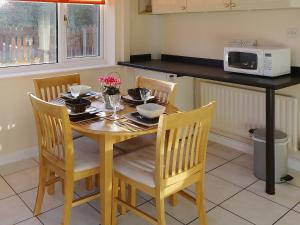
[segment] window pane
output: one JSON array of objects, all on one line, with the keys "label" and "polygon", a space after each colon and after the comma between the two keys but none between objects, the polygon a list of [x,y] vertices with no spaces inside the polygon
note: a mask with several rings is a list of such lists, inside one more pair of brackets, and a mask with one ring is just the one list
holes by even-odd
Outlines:
[{"label": "window pane", "polygon": [[67,4],[67,15],[68,19],[67,32],[67,57],[69,58],[91,56],[100,56],[100,39],[99,35],[100,25],[100,19],[99,15],[100,11],[100,5],[89,5]]},{"label": "window pane", "polygon": [[57,43],[56,4],[50,3],[30,3],[13,2],[2,5],[0,8],[0,67],[49,63],[53,63],[57,62]]}]

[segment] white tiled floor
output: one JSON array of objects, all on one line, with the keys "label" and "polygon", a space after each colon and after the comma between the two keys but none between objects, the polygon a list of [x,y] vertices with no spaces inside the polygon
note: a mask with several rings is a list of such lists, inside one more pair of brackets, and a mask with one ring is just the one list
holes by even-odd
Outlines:
[{"label": "white tiled floor", "polygon": [[[265,183],[256,179],[252,174],[253,161],[252,156],[248,155],[218,144],[210,143],[208,150],[206,168],[207,173],[205,186],[206,190],[206,209],[208,213],[208,225],[294,225],[298,225],[300,220],[300,188],[289,184],[284,184],[276,185],[277,194],[274,196],[265,195],[264,188]],[[3,166],[0,166],[0,225],[59,225],[63,207],[63,196],[61,192],[61,185],[57,183],[55,195],[49,197],[46,193],[42,213],[37,219],[33,217],[33,211],[37,189],[38,167],[37,161],[33,159],[29,159],[19,162]],[[183,198],[179,197],[179,204],[174,208],[166,201],[167,225],[199,225],[196,207],[191,203]],[[72,220],[71,225],[99,225],[100,213],[99,202],[96,200],[87,204],[77,207],[72,210]],[[139,192],[137,200],[140,209],[154,216],[156,214],[155,209],[155,205],[151,197]],[[130,213],[118,217],[118,225],[149,225],[146,221]],[[76,185],[74,197],[82,196],[88,193],[84,187],[84,182],[81,182]],[[191,187],[187,190],[194,195],[194,188]]]}]

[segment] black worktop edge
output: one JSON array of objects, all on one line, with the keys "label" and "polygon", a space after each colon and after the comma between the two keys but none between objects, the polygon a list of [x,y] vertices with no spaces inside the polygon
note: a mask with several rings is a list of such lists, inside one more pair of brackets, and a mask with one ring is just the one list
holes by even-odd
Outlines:
[{"label": "black worktop edge", "polygon": [[[162,54],[161,57],[161,61],[165,61],[183,63],[197,65],[207,66],[214,67],[223,68],[224,64],[224,61],[219,59],[201,58],[194,57],[182,56],[166,54]],[[146,61],[151,61],[152,59],[152,55],[150,54],[141,54],[137,55],[131,55],[130,58],[130,62],[118,62],[118,65],[124,65],[124,63],[128,64],[129,63],[139,62]],[[291,66],[291,74],[296,74],[300,76],[300,67]]]},{"label": "black worktop edge", "polygon": [[[231,76],[235,74],[233,73],[224,72],[223,67],[223,60],[211,59],[197,58],[164,54],[161,57],[161,59],[152,59],[151,54],[146,54],[142,55],[135,55],[130,58],[134,60],[123,62],[118,62],[118,65],[127,66],[142,69],[149,70],[166,73],[175,74],[180,77],[183,76],[212,80],[239,84],[264,88],[268,88],[276,90],[284,88],[295,85],[300,83],[300,67],[292,67],[292,71],[291,74],[274,78],[264,77],[256,77],[254,82],[253,80],[254,76],[251,76],[251,80],[249,80],[250,75],[240,74],[236,74],[236,76]],[[194,66],[206,67],[209,68],[209,67],[218,72],[223,71],[224,75],[225,76],[213,77],[208,74],[202,73],[201,72],[197,73],[189,71],[182,71],[174,70],[173,68],[161,66],[164,62],[168,63],[189,65]],[[246,78],[246,80],[242,79],[241,75]],[[150,64],[154,63],[154,65],[148,65]],[[157,61],[158,65],[155,65]]]}]

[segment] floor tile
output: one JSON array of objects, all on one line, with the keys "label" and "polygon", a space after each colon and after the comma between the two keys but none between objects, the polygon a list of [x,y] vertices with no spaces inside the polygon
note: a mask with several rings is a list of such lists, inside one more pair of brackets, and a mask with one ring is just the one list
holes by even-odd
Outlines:
[{"label": "floor tile", "polygon": [[247,191],[243,191],[222,204],[221,206],[234,213],[257,225],[270,225],[275,222],[288,211],[288,209],[277,204],[273,202]]},{"label": "floor tile", "polygon": [[[249,222],[219,207],[217,207],[208,212],[207,216],[208,224],[211,225],[251,225],[253,224]],[[199,225],[199,221],[198,219],[193,222],[188,225]]]},{"label": "floor tile", "polygon": [[[47,191],[46,191],[43,202],[42,208],[42,212],[44,212],[55,208],[59,206],[63,205],[64,201],[64,197],[61,190],[61,184],[57,182],[54,195],[48,195]],[[31,210],[33,210],[35,206],[35,204],[37,193],[37,188],[21,193],[19,196],[21,197]]]},{"label": "floor tile", "polygon": [[[70,225],[98,225],[100,220],[100,214],[94,209],[90,206],[86,204],[80,206],[72,208],[71,221]],[[62,206],[57,208],[40,215],[39,217],[43,224],[46,225],[56,225],[60,224],[63,212],[63,208]]]},{"label": "floor tile", "polygon": [[[254,184],[248,188],[248,190],[266,198],[290,208],[294,207],[299,201],[300,199],[300,188],[297,187],[289,184],[276,184],[276,195],[269,195],[265,193],[265,182],[263,181],[259,181]],[[299,196],[298,198],[294,196]]]},{"label": "floor tile", "polygon": [[0,225],[11,225],[33,217],[33,214],[19,198],[18,196],[12,196],[12,197],[1,200],[0,201]]},{"label": "floor tile", "polygon": [[210,171],[226,163],[227,161],[219,157],[212,155],[208,153],[206,155],[206,172]]},{"label": "floor tile", "polygon": [[0,177],[0,200],[4,198],[6,198],[15,194],[14,192],[5,181],[4,179]]},{"label": "floor tile", "polygon": [[31,159],[28,159],[12,163],[1,166],[0,167],[0,174],[1,176],[5,176],[18,172],[38,166],[38,164],[33,158],[29,158]]},{"label": "floor tile", "polygon": [[[190,201],[184,198],[179,195],[177,195],[178,201],[178,205],[174,207],[170,205],[170,204],[167,198],[165,201],[166,212],[175,218],[181,222],[185,224],[187,224],[191,222],[196,219],[199,215],[198,216],[198,211],[196,205]],[[214,204],[208,201],[206,201],[206,210],[208,211],[215,206]],[[153,199],[152,204],[155,204]]]},{"label": "floor tile", "polygon": [[150,199],[154,198],[149,195],[139,190],[137,191],[137,195],[147,201],[152,200]]},{"label": "floor tile", "polygon": [[294,210],[300,213],[300,200],[298,204],[293,210]]},{"label": "floor tile", "polygon": [[294,212],[295,211],[290,211],[289,213],[282,218],[276,223],[274,224],[277,225],[295,225],[299,224],[300,218],[300,213]]},{"label": "floor tile", "polygon": [[245,154],[233,160],[232,163],[239,165],[243,167],[245,167],[251,170],[253,170],[253,155],[247,154]]},{"label": "floor tile", "polygon": [[20,172],[16,173],[6,176],[4,176],[4,178],[14,190],[18,193],[32,189],[38,186],[38,167],[34,167],[34,168],[24,170]]},{"label": "floor tile", "polygon": [[207,174],[205,180],[205,195],[206,199],[216,204],[219,204],[230,197],[242,190],[242,187],[232,184],[224,180],[211,175]]},{"label": "floor tile", "polygon": [[240,157],[243,153],[232,148],[216,143],[207,148],[207,151],[211,154],[215,155],[222,158],[226,160],[231,160],[238,157],[239,155]]},{"label": "floor tile", "polygon": [[94,184],[94,188],[90,191],[86,189],[85,183],[85,179],[83,179],[81,180],[76,182],[75,185],[75,193],[82,197],[92,193],[95,193],[100,190],[99,189],[95,187],[95,186]]},{"label": "floor tile", "polygon": [[244,187],[246,187],[251,184],[255,182],[257,179],[253,174],[252,170],[230,163],[228,163],[208,173],[213,175],[226,180],[234,184]]},{"label": "floor tile", "polygon": [[40,221],[36,218],[31,218],[31,219],[21,222],[15,225],[42,225],[42,223],[40,223]]},{"label": "floor tile", "polygon": [[[135,215],[129,212],[128,214],[122,215],[117,218],[117,224],[120,225],[151,225],[147,221],[142,218]],[[156,217],[156,211],[155,207],[151,204],[150,203],[146,203],[139,207],[139,209],[144,211],[151,215],[152,216]],[[166,215],[166,223],[169,225],[181,225],[183,224],[179,222],[170,216],[168,215]]]}]

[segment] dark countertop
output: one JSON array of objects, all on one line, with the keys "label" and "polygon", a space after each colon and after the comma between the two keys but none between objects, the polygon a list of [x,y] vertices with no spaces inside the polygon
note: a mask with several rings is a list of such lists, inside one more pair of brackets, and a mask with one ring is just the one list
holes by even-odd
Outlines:
[{"label": "dark countertop", "polygon": [[192,60],[198,58],[191,58],[176,56],[163,55],[161,60],[154,60],[149,57],[144,57],[136,58],[139,60],[134,60],[130,62],[119,62],[118,64],[120,65],[137,68],[173,74],[180,76],[186,76],[204,79],[238,84],[256,87],[273,89],[276,90],[292,86],[300,83],[300,73],[299,68],[292,68],[292,74],[282,76],[275,78],[270,78],[252,75],[241,74],[233,73],[229,73],[224,71],[220,60],[212,60],[212,61],[205,59],[196,60]]}]

